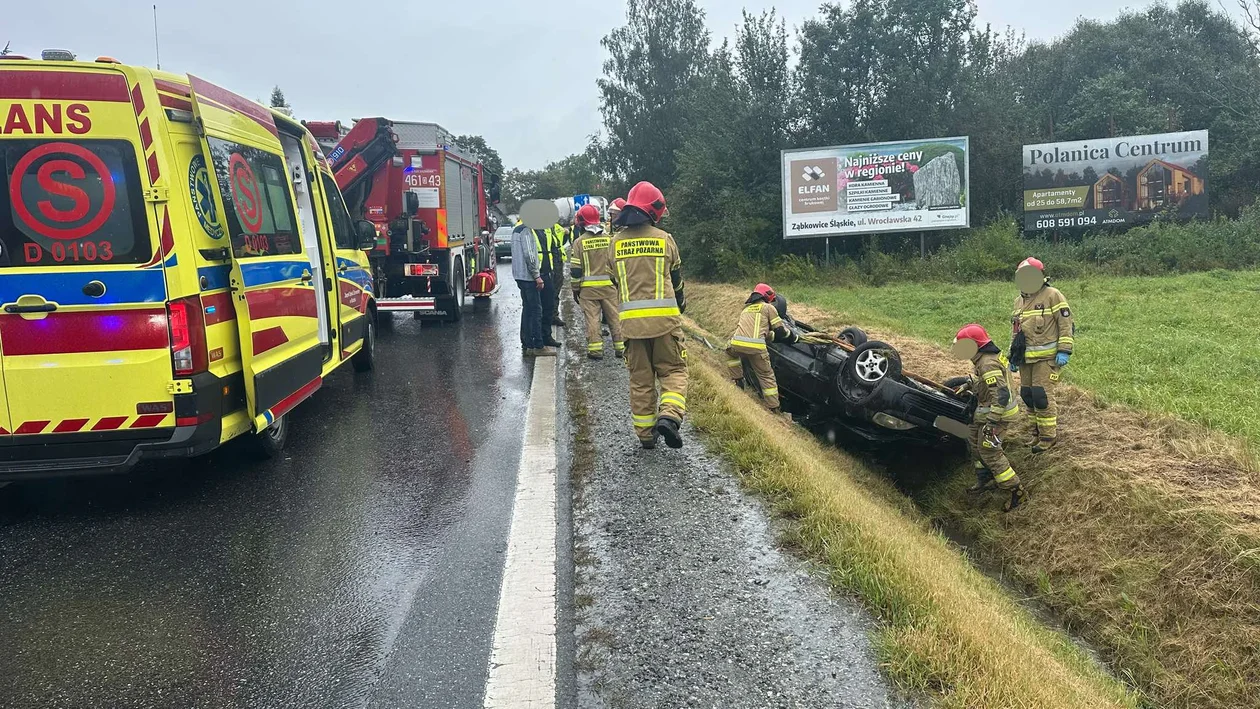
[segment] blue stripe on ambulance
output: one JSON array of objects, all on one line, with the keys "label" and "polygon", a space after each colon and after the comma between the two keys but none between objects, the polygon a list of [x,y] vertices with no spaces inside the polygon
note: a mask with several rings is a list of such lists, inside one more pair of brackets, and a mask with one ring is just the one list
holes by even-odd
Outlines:
[{"label": "blue stripe on ambulance", "polygon": [[336,262],[339,269],[345,267],[346,271],[339,271],[338,275],[339,279],[354,283],[361,288],[370,292],[372,288],[373,279],[368,269],[356,262],[345,258],[337,258]]},{"label": "blue stripe on ambulance", "polygon": [[309,261],[303,259],[299,261],[272,261],[253,263],[246,262],[241,264],[242,274],[246,287],[252,287],[301,278],[302,274],[311,270]]},{"label": "blue stripe on ambulance", "polygon": [[[61,270],[45,273],[7,274],[0,275],[0,303],[14,303],[20,296],[35,294],[43,297],[48,301],[64,306],[79,305],[113,305],[131,303],[164,303],[166,299],[165,273],[161,270],[128,269],[128,270],[87,272],[78,270]],[[98,298],[85,295],[82,288],[94,279],[106,285],[106,293]]]},{"label": "blue stripe on ambulance", "polygon": [[230,274],[231,270],[230,265],[221,265],[217,266],[213,266],[199,267],[198,272],[199,278],[205,279],[205,286],[200,290],[205,291],[224,289],[229,287]]}]

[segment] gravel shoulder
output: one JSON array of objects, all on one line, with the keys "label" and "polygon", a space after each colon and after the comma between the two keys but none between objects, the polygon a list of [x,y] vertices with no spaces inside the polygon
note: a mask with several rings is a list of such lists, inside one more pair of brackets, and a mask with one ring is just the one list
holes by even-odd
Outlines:
[{"label": "gravel shoulder", "polygon": [[811,566],[777,549],[773,522],[763,502],[742,492],[734,475],[706,451],[695,431],[685,426],[686,445],[680,450],[641,451],[630,427],[626,375],[622,360],[591,361],[578,357],[584,350],[578,313],[570,311],[565,367],[576,436],[574,455],[575,595],[579,707],[625,708],[698,706],[737,709],[757,707],[907,707],[881,675],[869,638],[874,622],[856,602],[833,595]]}]

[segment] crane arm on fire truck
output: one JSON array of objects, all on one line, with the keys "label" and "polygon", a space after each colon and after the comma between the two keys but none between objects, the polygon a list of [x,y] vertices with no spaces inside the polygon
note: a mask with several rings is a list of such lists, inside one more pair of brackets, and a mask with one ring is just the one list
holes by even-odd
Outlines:
[{"label": "crane arm on fire truck", "polygon": [[339,188],[346,195],[363,180],[371,177],[381,167],[395,156],[398,137],[392,128],[391,122],[383,118],[366,118],[357,121],[355,125],[328,155],[327,158]]}]

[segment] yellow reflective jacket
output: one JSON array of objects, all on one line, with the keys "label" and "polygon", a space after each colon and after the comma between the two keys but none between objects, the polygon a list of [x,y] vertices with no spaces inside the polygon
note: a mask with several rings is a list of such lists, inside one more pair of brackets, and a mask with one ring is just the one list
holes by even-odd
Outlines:
[{"label": "yellow reflective jacket", "polygon": [[585,232],[572,244],[572,255],[569,262],[573,288],[579,289],[579,299],[587,300],[617,299],[618,295],[612,280],[613,267],[609,247],[612,239],[604,233],[596,234]]},{"label": "yellow reflective jacket", "polygon": [[977,398],[977,407],[974,418],[976,422],[1002,423],[1011,421],[1019,416],[1019,407],[1014,395],[1008,358],[1003,354],[982,352],[973,360],[974,368],[974,375],[972,379],[972,389]]},{"label": "yellow reflective jacket", "polygon": [[612,278],[618,289],[620,301],[620,319],[625,339],[651,339],[668,334],[681,327],[681,313],[684,302],[681,263],[678,247],[670,234],[650,225],[644,224],[626,228],[612,236],[609,256],[613,266]]},{"label": "yellow reflective jacket", "polygon": [[1012,317],[1013,333],[1023,332],[1026,339],[1025,362],[1032,362],[1054,358],[1058,351],[1069,353],[1073,351],[1074,325],[1070,308],[1062,293],[1047,283],[1033,295],[1020,294],[1015,298]]},{"label": "yellow reflective jacket", "polygon": [[774,332],[786,330],[785,326],[776,308],[770,303],[759,301],[745,306],[729,343],[732,349],[748,354],[766,351],[768,342],[772,339]]}]

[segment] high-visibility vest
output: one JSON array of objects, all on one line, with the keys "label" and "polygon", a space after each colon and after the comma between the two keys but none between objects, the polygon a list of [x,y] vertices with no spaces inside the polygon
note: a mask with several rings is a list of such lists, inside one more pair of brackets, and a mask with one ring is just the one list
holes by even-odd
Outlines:
[{"label": "high-visibility vest", "polygon": [[532,230],[535,236],[537,246],[539,255],[540,266],[540,270],[547,270],[554,273],[555,264],[552,255],[552,251],[553,237],[550,230]]}]

